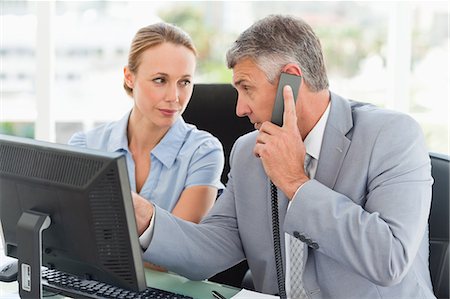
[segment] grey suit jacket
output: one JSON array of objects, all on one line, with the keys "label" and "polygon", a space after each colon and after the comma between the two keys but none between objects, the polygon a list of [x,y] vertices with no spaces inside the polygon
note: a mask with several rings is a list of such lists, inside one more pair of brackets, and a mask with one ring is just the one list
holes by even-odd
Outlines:
[{"label": "grey suit jacket", "polygon": [[[315,179],[306,182],[292,201],[290,208],[286,213],[288,199],[279,191],[281,231],[301,237],[310,247],[304,278],[306,288],[312,298],[434,298],[428,267],[428,218],[430,209],[432,180],[428,153],[421,130],[417,123],[406,115],[364,104],[349,101],[331,93],[331,108],[326,126]],[[273,245],[270,199],[270,183],[259,160],[253,154],[257,131],[243,136],[236,141],[230,158],[231,166],[227,187],[210,212],[200,224],[193,224],[179,219],[156,207],[154,232],[152,242],[144,254],[145,259],[192,279],[204,279],[229,267],[246,258],[253,275],[254,285],[259,292],[278,293]],[[281,240],[284,255],[284,233]]]}]

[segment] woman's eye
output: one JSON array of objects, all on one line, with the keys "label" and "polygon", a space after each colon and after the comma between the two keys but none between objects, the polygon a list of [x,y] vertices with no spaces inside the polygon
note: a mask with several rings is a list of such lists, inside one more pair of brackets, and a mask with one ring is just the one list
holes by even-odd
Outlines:
[{"label": "woman's eye", "polygon": [[188,86],[192,83],[191,82],[190,80],[184,80],[179,83],[183,86]]},{"label": "woman's eye", "polygon": [[153,82],[160,84],[164,83],[165,81],[165,79],[163,78],[157,78],[153,79]]}]

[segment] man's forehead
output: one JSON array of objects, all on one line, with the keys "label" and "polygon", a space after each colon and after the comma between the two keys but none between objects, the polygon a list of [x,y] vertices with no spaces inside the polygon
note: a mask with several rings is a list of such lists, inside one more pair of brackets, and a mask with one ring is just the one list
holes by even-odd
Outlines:
[{"label": "man's forehead", "polygon": [[233,73],[233,85],[237,86],[243,83],[250,81],[251,76],[248,74],[240,72],[236,73]]},{"label": "man's forehead", "polygon": [[256,73],[260,72],[259,68],[257,66],[252,60],[248,59],[244,59],[235,64],[232,70],[233,72],[233,83],[237,85],[238,84],[245,81],[252,81],[256,74]]},{"label": "man's forehead", "polygon": [[249,58],[246,57],[239,60],[233,67],[233,71],[237,70],[241,70],[252,69],[257,68],[257,65],[253,59]]}]

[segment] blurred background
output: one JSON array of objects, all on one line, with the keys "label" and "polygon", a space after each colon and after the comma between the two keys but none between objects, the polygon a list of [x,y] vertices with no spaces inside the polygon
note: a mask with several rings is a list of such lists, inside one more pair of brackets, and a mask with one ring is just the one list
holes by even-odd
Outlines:
[{"label": "blurred background", "polygon": [[225,52],[236,37],[256,20],[273,13],[298,15],[311,25],[321,40],[329,76],[331,90],[347,98],[367,102],[408,113],[420,123],[426,136],[429,150],[449,154],[449,3],[445,1],[397,2],[319,1],[98,1],[2,1],[0,5],[0,133],[9,134],[65,143],[75,131],[89,129],[102,123],[119,119],[132,105],[122,87],[123,73],[131,40],[138,29],[154,22],[165,21],[178,25],[191,35],[199,51],[198,65],[195,83],[231,83],[231,72],[225,65]]}]

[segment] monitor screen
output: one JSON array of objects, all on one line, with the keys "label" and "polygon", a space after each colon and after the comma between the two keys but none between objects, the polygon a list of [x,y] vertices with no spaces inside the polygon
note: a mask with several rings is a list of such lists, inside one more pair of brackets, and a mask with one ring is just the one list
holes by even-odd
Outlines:
[{"label": "monitor screen", "polygon": [[51,221],[50,226],[42,232],[42,264],[48,267],[86,278],[100,281],[136,291],[142,291],[146,286],[141,251],[138,238],[125,157],[119,153],[109,153],[11,136],[0,135],[0,216],[5,246],[5,253],[9,256],[17,258],[18,247],[17,224],[22,214],[31,211],[48,215]]}]

